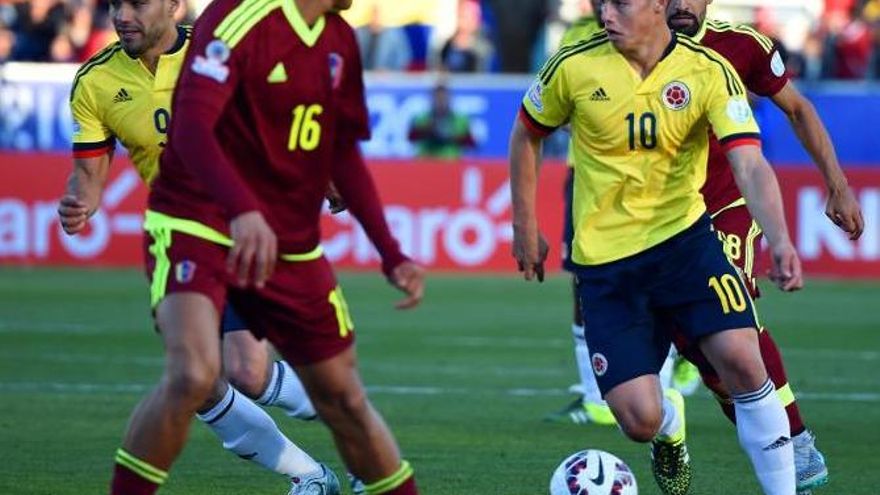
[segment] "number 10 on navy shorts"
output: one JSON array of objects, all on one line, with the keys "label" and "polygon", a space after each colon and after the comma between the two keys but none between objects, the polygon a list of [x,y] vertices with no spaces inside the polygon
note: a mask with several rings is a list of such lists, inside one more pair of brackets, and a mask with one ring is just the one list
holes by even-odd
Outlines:
[{"label": "number 10 on navy shorts", "polygon": [[642,375],[658,373],[668,353],[671,342],[671,329],[676,328],[692,342],[697,342],[703,337],[726,330],[758,326],[753,303],[736,267],[729,262],[708,217],[704,216],[692,226],[669,239],[638,254],[608,263],[590,266],[576,265],[577,292],[581,303],[585,322],[585,335],[598,384],[603,395],[619,384]]}]

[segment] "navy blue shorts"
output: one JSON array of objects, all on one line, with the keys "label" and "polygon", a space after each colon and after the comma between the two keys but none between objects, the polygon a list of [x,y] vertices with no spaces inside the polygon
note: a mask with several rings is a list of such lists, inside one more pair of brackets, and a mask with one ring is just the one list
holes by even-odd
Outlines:
[{"label": "navy blue shorts", "polygon": [[221,321],[221,334],[237,331],[245,330],[249,329],[247,325],[228,301],[224,308],[224,309]]},{"label": "navy blue shorts", "polygon": [[562,260],[562,268],[567,271],[574,272],[577,266],[571,259],[572,245],[574,234],[573,216],[572,212],[573,200],[574,176],[574,167],[568,167],[568,171],[564,185],[564,216],[563,235],[561,252]]},{"label": "navy blue shorts", "polygon": [[585,334],[595,375],[601,391],[605,394],[617,385],[639,376],[658,373],[668,353],[672,337],[668,329],[675,328],[692,342],[697,342],[702,337],[725,330],[757,326],[752,300],[736,268],[728,260],[708,216],[704,216],[689,228],[656,246],[635,255],[605,264],[589,266],[575,265],[576,285],[586,325]]}]

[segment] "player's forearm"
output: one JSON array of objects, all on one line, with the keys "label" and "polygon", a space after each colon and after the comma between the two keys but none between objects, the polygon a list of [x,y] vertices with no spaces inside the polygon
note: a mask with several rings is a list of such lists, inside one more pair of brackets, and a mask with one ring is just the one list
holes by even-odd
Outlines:
[{"label": "player's forearm", "polygon": [[808,101],[804,100],[787,115],[799,140],[807,151],[822,174],[827,187],[831,191],[839,191],[848,187],[846,178],[839,165],[833,144],[814,107]]},{"label": "player's forearm", "polygon": [[109,173],[110,155],[104,155],[99,157],[84,159],[74,159],[74,167],[67,181],[66,194],[73,196],[84,203],[88,209],[88,214],[92,215],[98,209],[103,189]]},{"label": "player's forearm", "polygon": [[790,242],[779,185],[775,173],[763,157],[759,155],[755,162],[747,166],[734,168],[736,182],[746,201],[749,211],[758,222],[771,247]]},{"label": "player's forearm", "polygon": [[540,165],[541,139],[531,134],[518,119],[514,125],[510,141],[510,154],[509,159],[513,214],[513,226],[515,230],[537,231],[536,202],[538,171]]},{"label": "player's forearm", "polygon": [[170,139],[173,148],[192,175],[198,178],[219,204],[225,208],[227,217],[230,220],[246,212],[259,210],[259,204],[257,200],[226,157],[218,142],[213,130],[219,114],[197,100],[179,98],[175,112],[175,118]]},{"label": "player's forearm", "polygon": [[382,268],[387,277],[396,266],[409,259],[400,251],[399,244],[391,233],[384,216],[384,211],[373,179],[367,168],[356,141],[340,147],[337,152],[333,168],[333,182],[344,200],[350,212],[358,221],[382,258]]}]

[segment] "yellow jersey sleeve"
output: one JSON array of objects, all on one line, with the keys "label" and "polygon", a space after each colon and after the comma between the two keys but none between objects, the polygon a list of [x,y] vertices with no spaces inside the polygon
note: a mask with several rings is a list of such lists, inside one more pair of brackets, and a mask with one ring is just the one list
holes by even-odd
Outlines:
[{"label": "yellow jersey sleeve", "polygon": [[73,88],[70,104],[73,121],[73,133],[72,138],[74,158],[84,158],[100,156],[107,153],[115,147],[115,139],[112,133],[104,124],[94,103],[92,95],[85,80]]},{"label": "yellow jersey sleeve", "polygon": [[566,59],[562,54],[571,47],[565,47],[548,60],[523,98],[520,115],[523,122],[532,132],[541,135],[548,135],[567,122],[575,106],[566,76]]},{"label": "yellow jersey sleeve", "polygon": [[737,73],[729,63],[721,56],[713,53],[718,69],[709,72],[707,80],[707,94],[708,98],[706,112],[709,121],[715,134],[726,151],[734,147],[745,144],[755,144],[760,145],[760,131],[750,107],[744,85]]}]

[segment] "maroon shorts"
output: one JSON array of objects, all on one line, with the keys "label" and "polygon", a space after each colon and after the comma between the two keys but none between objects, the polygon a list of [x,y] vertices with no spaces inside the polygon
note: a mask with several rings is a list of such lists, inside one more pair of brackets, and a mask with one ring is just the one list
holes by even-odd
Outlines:
[{"label": "maroon shorts", "polygon": [[353,327],[347,306],[330,265],[323,256],[313,260],[291,262],[279,261],[272,276],[263,289],[239,289],[224,267],[229,248],[203,239],[167,229],[154,229],[146,232],[145,241],[146,272],[151,285],[151,302],[154,309],[167,294],[190,292],[201,293],[211,300],[220,316],[227,301],[231,303],[256,337],[267,338],[291,364],[310,364],[330,358],[342,352],[354,343]]}]

